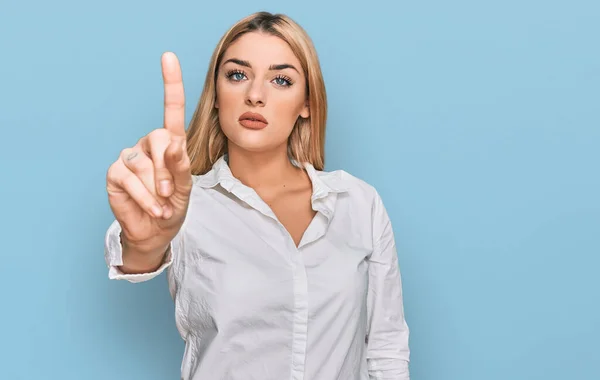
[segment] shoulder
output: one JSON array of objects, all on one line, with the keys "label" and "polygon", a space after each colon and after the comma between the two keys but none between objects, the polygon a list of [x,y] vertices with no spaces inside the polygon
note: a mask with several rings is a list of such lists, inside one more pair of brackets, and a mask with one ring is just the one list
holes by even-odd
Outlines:
[{"label": "shoulder", "polygon": [[332,171],[316,171],[317,174],[322,181],[335,191],[342,193],[347,193],[350,198],[373,204],[381,201],[381,199],[378,191],[374,185],[359,177],[343,169],[339,169]]},{"label": "shoulder", "polygon": [[339,194],[346,204],[351,216],[361,216],[362,221],[368,221],[371,225],[373,235],[378,238],[390,230],[391,226],[391,222],[386,208],[378,190],[374,185],[361,178],[342,169],[329,172],[318,172],[318,175],[322,178],[324,182],[332,183],[332,186],[337,186],[342,194]]}]

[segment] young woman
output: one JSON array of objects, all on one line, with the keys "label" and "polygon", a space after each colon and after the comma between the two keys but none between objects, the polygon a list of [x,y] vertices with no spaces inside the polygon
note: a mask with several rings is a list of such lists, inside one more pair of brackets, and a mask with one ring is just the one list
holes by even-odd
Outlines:
[{"label": "young woman", "polygon": [[212,56],[203,92],[187,132],[184,123],[184,90],[179,62],[172,52],[162,56],[165,97],[164,128],[152,131],[131,148],[126,148],[106,173],[108,196],[115,220],[106,232],[105,253],[110,278],[135,282],[149,280],[165,270],[176,307],[176,325],[186,345],[181,371],[181,379],[334,380],[409,379],[409,332],[404,316],[400,273],[391,223],[378,193],[372,186],[344,171],[324,172],[324,143],[326,116],[326,94],[317,54],[307,33],[286,15],[259,12],[239,21],[222,37]]}]

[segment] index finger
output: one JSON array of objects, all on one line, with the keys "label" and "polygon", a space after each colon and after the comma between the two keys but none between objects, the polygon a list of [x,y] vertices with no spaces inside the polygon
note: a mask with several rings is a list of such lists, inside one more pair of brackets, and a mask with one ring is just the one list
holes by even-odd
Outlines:
[{"label": "index finger", "polygon": [[177,136],[185,137],[185,98],[181,68],[177,56],[171,52],[167,52],[162,55],[161,63],[164,86],[164,127],[172,133]]}]

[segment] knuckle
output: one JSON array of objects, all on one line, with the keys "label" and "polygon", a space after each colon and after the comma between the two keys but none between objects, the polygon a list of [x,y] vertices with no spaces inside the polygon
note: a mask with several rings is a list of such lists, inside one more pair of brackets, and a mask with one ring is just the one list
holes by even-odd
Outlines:
[{"label": "knuckle", "polygon": [[146,147],[146,151],[153,161],[160,163],[162,162],[164,154],[170,144],[171,138],[170,134],[167,130],[163,128],[164,129],[157,129],[149,133],[148,137],[148,141]]},{"label": "knuckle", "polygon": [[191,164],[190,159],[186,156],[184,156],[184,157],[180,163],[180,168],[183,170],[187,171],[191,169]]},{"label": "knuckle", "polygon": [[150,132],[148,137],[149,137],[150,142],[155,144],[158,143],[168,142],[170,139],[170,135],[169,131],[163,128],[161,129],[156,129]]},{"label": "knuckle", "polygon": [[119,183],[121,174],[122,172],[120,169],[119,161],[116,161],[108,168],[106,177],[107,181],[107,182],[118,183]]},{"label": "knuckle", "polygon": [[129,147],[122,150],[119,157],[122,162],[126,163],[132,160],[136,157],[138,152],[134,149],[130,147]]},{"label": "knuckle", "polygon": [[144,144],[148,138],[149,134],[144,136],[143,136],[140,138],[138,140],[135,145],[136,147],[140,147],[144,146]]},{"label": "knuckle", "polygon": [[128,155],[132,150],[132,148],[128,147],[123,149],[122,149],[119,155],[120,158],[122,159]]},{"label": "knuckle", "polygon": [[142,152],[138,151],[130,151],[123,159],[125,166],[135,173],[141,173],[146,172],[152,169],[152,163],[150,159]]}]

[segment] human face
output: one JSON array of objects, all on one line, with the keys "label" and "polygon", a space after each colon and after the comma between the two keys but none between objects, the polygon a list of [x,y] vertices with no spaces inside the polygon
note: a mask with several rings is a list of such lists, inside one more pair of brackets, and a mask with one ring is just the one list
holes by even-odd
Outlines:
[{"label": "human face", "polygon": [[[306,94],[306,80],[299,61],[287,43],[278,37],[258,32],[251,32],[243,35],[226,50],[218,70],[216,89],[216,104],[221,128],[229,141],[229,146],[253,152],[264,152],[280,149],[287,152],[287,141],[299,116],[307,119],[309,115],[308,101]],[[264,122],[256,122],[246,118],[254,119],[259,118]]]}]

